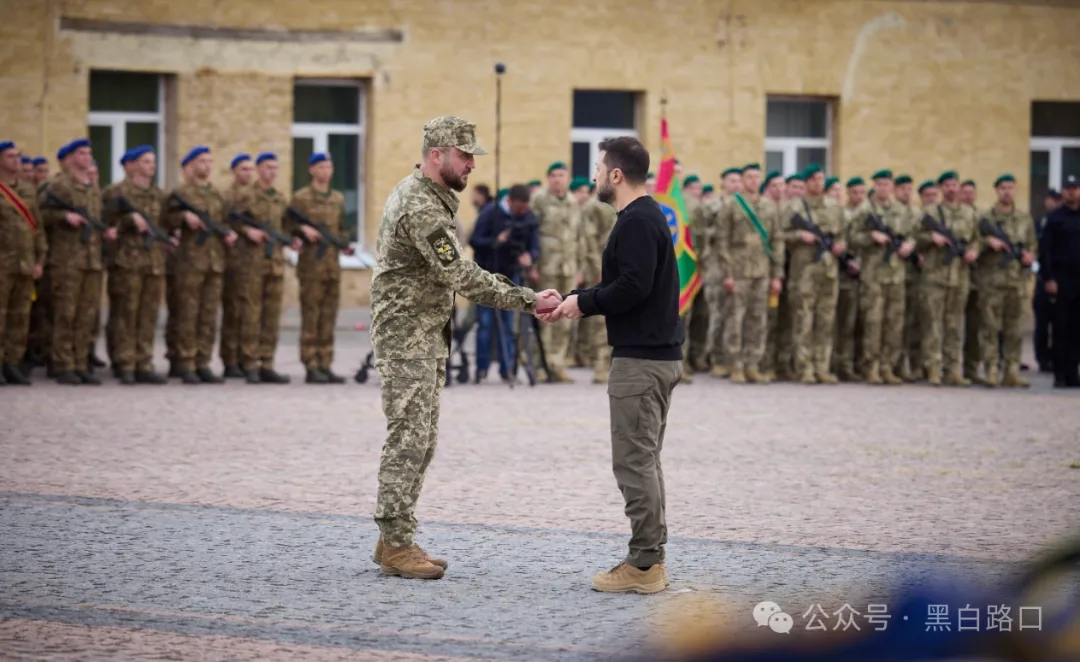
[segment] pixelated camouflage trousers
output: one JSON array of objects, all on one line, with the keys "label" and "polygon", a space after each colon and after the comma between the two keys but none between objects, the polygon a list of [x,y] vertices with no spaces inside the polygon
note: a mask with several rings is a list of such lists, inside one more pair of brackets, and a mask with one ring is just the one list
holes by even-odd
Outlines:
[{"label": "pixelated camouflage trousers", "polygon": [[731,369],[757,368],[764,355],[768,330],[768,297],[770,278],[756,278],[754,279],[736,279],[734,290],[726,295],[724,311],[725,320],[723,343],[723,355],[729,358]]},{"label": "pixelated camouflage trousers", "polygon": [[225,366],[233,366],[240,365],[241,326],[243,317],[243,307],[240,299],[242,286],[241,281],[241,275],[235,265],[231,264],[226,269],[222,290],[222,313],[219,346],[219,355]]},{"label": "pixelated camouflage trousers", "polygon": [[176,294],[177,318],[176,336],[178,359],[181,368],[185,370],[209,368],[217,329],[218,313],[221,302],[221,292],[224,274],[199,271],[186,266],[181,268],[177,275],[176,286],[178,290]]},{"label": "pixelated camouflage trousers", "polygon": [[968,296],[968,288],[966,283],[961,286],[950,286],[938,284],[924,283],[920,295],[923,338],[921,352],[925,370],[939,372],[943,369],[958,375],[962,373],[962,354],[964,313]]},{"label": "pixelated camouflage trousers", "polygon": [[708,363],[713,366],[727,366],[728,358],[724,353],[724,346],[723,339],[726,320],[724,312],[724,308],[727,295],[722,286],[722,278],[715,274],[707,278],[704,285],[703,292],[698,294],[699,298],[704,294],[708,315],[708,325],[706,335],[706,343],[708,350]]},{"label": "pixelated camouflage trousers", "polygon": [[859,283],[845,276],[841,276],[838,280],[838,294],[836,311],[832,362],[838,372],[853,372],[855,367],[856,351],[856,337],[860,298]]},{"label": "pixelated camouflage trousers", "polygon": [[156,328],[164,287],[164,276],[138,270],[113,269],[109,274],[110,309],[108,334],[112,347],[112,361],[124,371],[151,371],[153,367],[153,350]]},{"label": "pixelated camouflage trousers", "polygon": [[319,367],[329,369],[334,357],[335,329],[340,301],[340,278],[305,278],[300,281],[301,330],[300,345],[300,360],[308,370]]},{"label": "pixelated camouflage trousers", "polygon": [[26,350],[30,320],[31,301],[34,285],[34,281],[30,276],[0,272],[0,364],[17,365],[22,359]]},{"label": "pixelated camouflage trousers", "polygon": [[903,349],[905,310],[905,286],[902,281],[894,284],[867,282],[860,285],[860,308],[863,320],[863,336],[862,343],[864,359],[867,365],[876,363],[891,370],[899,363]]},{"label": "pixelated camouflage trousers", "polygon": [[239,342],[240,363],[244,370],[273,369],[276,350],[278,345],[284,286],[283,276],[275,275],[266,268],[251,266],[237,273],[237,303],[240,315]]},{"label": "pixelated camouflage trousers", "polygon": [[[975,376],[983,359],[982,335],[981,331],[982,321],[982,288],[977,289],[973,287],[969,292],[964,314],[963,367],[965,376]],[[992,347],[994,354],[998,353],[999,343],[995,335]]]},{"label": "pixelated camouflage trousers", "polygon": [[65,372],[75,370],[87,370],[89,355],[96,332],[95,326],[98,319],[101,298],[102,272],[78,269],[58,269],[54,267],[51,275],[53,314],[52,364],[55,372]]},{"label": "pixelated camouflage trousers", "polygon": [[1018,370],[1021,359],[1023,310],[1026,296],[1023,283],[1001,287],[987,287],[979,290],[979,324],[981,360],[985,366],[996,365],[999,359],[999,333],[1003,333],[1004,339],[1003,353],[1007,369]]},{"label": "pixelated camouflage trousers", "polygon": [[793,278],[792,288],[789,293],[789,304],[792,309],[792,334],[796,376],[801,377],[809,373],[820,375],[829,374],[831,357],[834,341],[834,329],[838,289],[837,279]]},{"label": "pixelated camouflage trousers", "polygon": [[52,327],[51,268],[46,264],[41,277],[35,282],[36,298],[32,303],[30,315],[30,325],[28,337],[28,347],[36,355],[45,358],[49,357],[51,353]]},{"label": "pixelated camouflage trousers", "polygon": [[377,360],[376,367],[380,377],[382,409],[387,422],[387,435],[382,449],[378,477],[378,492],[374,518],[379,527],[384,543],[398,547],[412,545],[417,523],[414,513],[426,472],[436,449],[440,408],[439,402],[446,376],[446,362],[440,359]]},{"label": "pixelated camouflage trousers", "polygon": [[[920,293],[921,289],[920,282],[917,276],[905,279],[905,307],[903,331],[903,355],[901,365],[905,360],[909,371],[919,371],[923,369],[921,354],[922,330],[921,326]],[[897,365],[898,370],[904,366]]]}]

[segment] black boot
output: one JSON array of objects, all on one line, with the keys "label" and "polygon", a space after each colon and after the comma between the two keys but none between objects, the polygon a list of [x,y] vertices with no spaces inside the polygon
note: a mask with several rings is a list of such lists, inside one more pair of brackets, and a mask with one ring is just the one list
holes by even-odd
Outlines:
[{"label": "black boot", "polygon": [[244,379],[246,376],[246,372],[238,365],[230,365],[225,368],[223,375],[224,379]]},{"label": "black boot", "polygon": [[180,366],[177,362],[170,362],[170,368],[168,374],[168,378],[182,378],[185,372]]},{"label": "black boot", "polygon": [[0,378],[6,380],[6,383],[13,385],[19,385],[28,386],[32,384],[29,378],[19,370],[19,368],[13,365],[6,365],[3,369]]},{"label": "black boot", "polygon": [[307,371],[305,382],[309,384],[325,384],[329,383],[329,379],[327,375],[318,368],[309,368]]},{"label": "black boot", "polygon": [[343,384],[347,381],[345,378],[332,372],[328,367],[321,368],[321,370],[327,378],[328,383],[335,384]]},{"label": "black boot", "polygon": [[205,367],[203,368],[197,368],[196,373],[197,377],[204,383],[215,384],[219,384],[224,383],[224,379],[214,374],[210,368]]},{"label": "black boot", "polygon": [[83,370],[81,371],[75,371],[76,376],[81,380],[83,384],[90,385],[101,385],[102,383],[100,379],[94,375],[88,370]]},{"label": "black boot", "polygon": [[474,383],[478,384],[485,380],[487,376],[487,370],[476,370],[474,377]]},{"label": "black boot", "polygon": [[82,379],[72,371],[62,371],[54,373],[57,384],[70,385],[82,385],[83,383]]},{"label": "black boot", "polygon": [[137,383],[142,384],[163,384],[167,383],[167,379],[164,377],[152,371],[136,371],[134,376]]},{"label": "black boot", "polygon": [[111,367],[112,375],[113,373],[114,378],[120,379],[124,371],[122,369],[119,365],[114,363]]},{"label": "black boot", "polygon": [[182,381],[183,384],[190,385],[202,384],[203,382],[195,372],[188,370],[180,370],[178,376]]},{"label": "black boot", "polygon": [[89,369],[103,368],[107,366],[107,364],[96,356],[96,352],[92,350],[88,358]]},{"label": "black boot", "polygon": [[245,370],[245,380],[247,384],[257,384],[261,383],[260,373],[257,369]]},{"label": "black boot", "polygon": [[286,384],[291,382],[290,376],[277,373],[273,368],[264,368],[260,370],[259,375],[262,382],[274,384]]},{"label": "black boot", "polygon": [[121,384],[126,385],[133,385],[137,383],[136,380],[135,375],[133,371],[125,371],[121,370],[118,374],[118,379]]}]

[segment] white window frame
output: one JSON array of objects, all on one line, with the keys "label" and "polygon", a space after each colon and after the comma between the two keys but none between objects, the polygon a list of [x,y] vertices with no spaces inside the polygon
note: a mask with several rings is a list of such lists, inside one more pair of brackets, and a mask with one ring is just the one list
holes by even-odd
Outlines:
[{"label": "white window frame", "polygon": [[1031,137],[1030,142],[1030,152],[1049,152],[1049,170],[1048,183],[1049,187],[1060,190],[1064,173],[1062,172],[1063,152],[1064,148],[1080,148],[1080,137]]},{"label": "white window frame", "polygon": [[165,144],[165,77],[157,74],[158,88],[157,112],[109,111],[92,111],[88,113],[87,127],[110,127],[111,143],[111,153],[114,160],[111,164],[111,183],[117,183],[123,180],[125,175],[120,159],[127,150],[125,145],[126,135],[126,126],[128,122],[144,123],[157,122],[157,169],[155,175],[155,182],[160,188],[165,180],[165,161],[161,156],[166,153]]},{"label": "white window frame", "polygon": [[[374,257],[363,249],[366,239],[366,165],[364,157],[366,150],[366,89],[361,81],[336,79],[296,78],[293,86],[328,87],[347,87],[359,89],[359,115],[356,124],[342,124],[293,122],[291,130],[292,138],[305,138],[313,140],[313,152],[328,152],[329,135],[358,135],[357,174],[357,232],[356,251],[353,256],[338,255],[340,264],[343,268],[370,268],[374,266]],[[290,262],[294,264],[299,256],[287,248],[286,253]],[[302,182],[294,182],[294,186],[300,186]]]},{"label": "white window frame", "polygon": [[590,165],[589,169],[590,175],[594,171],[599,152],[599,144],[606,139],[620,137],[639,137],[637,129],[615,128],[572,128],[570,135],[571,146],[574,143],[588,143],[590,147]]},{"label": "white window frame", "polygon": [[780,102],[787,101],[806,101],[825,104],[826,108],[825,128],[826,134],[825,138],[802,137],[769,137],[766,133],[765,144],[765,152],[779,152],[783,154],[782,177],[797,173],[797,149],[802,148],[824,148],[826,153],[826,163],[820,164],[828,172],[832,171],[831,161],[833,156],[832,144],[833,102],[819,98],[810,98],[771,96],[766,99],[767,104],[774,101]]}]

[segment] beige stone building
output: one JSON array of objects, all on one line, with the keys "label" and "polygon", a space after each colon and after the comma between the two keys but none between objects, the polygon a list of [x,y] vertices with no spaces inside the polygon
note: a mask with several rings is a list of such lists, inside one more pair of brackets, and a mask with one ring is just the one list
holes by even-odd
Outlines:
[{"label": "beige stone building", "polygon": [[[788,172],[816,160],[843,178],[887,166],[926,179],[952,167],[981,186],[979,202],[990,202],[992,178],[1007,170],[1018,176],[1022,199],[1037,199],[1069,169],[1080,170],[1080,4],[1072,1],[678,0],[595,0],[589,3],[459,0],[0,0],[3,76],[0,80],[0,132],[31,154],[53,157],[59,146],[76,136],[91,136],[105,181],[118,177],[119,153],[135,144],[154,143],[162,155],[161,184],[176,182],[180,156],[197,143],[213,147],[220,181],[226,183],[228,162],[237,152],[275,151],[282,163],[283,187],[299,186],[307,173],[303,162],[312,150],[330,150],[337,164],[336,186],[345,190],[357,237],[371,251],[383,200],[419,158],[420,126],[435,115],[456,114],[474,119],[489,149],[495,145],[495,63],[503,62],[500,183],[534,180],[553,159],[570,161],[576,174],[589,174],[596,143],[605,136],[631,132],[658,149],[661,99],[665,94],[675,147],[687,170],[713,182],[725,166],[758,160]],[[368,270],[350,272],[345,303],[365,301]],[[495,156],[481,157],[471,182],[495,183]],[[470,225],[474,211],[464,203],[461,220]]]}]

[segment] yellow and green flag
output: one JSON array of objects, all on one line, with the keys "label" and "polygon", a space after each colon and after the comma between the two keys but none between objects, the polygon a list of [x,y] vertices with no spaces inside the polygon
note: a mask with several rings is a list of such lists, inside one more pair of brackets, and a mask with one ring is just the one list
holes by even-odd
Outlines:
[{"label": "yellow and green flag", "polygon": [[671,231],[680,279],[680,315],[685,315],[691,308],[694,298],[701,289],[703,284],[693,244],[685,205],[682,196],[682,183],[675,171],[675,156],[670,137],[666,118],[662,118],[661,133],[662,142],[660,167],[658,172],[654,197],[664,213]]}]

